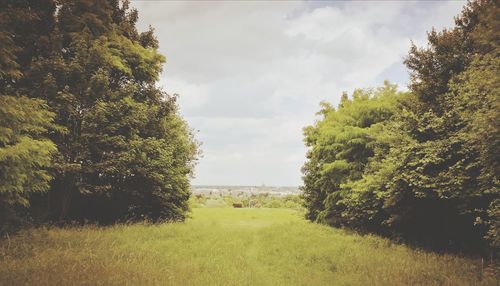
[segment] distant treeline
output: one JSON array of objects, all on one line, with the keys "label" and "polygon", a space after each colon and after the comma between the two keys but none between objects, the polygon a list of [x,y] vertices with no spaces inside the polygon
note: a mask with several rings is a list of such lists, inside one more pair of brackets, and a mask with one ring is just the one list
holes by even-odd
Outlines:
[{"label": "distant treeline", "polygon": [[270,193],[266,193],[250,194],[248,195],[241,193],[231,195],[215,194],[207,194],[195,193],[190,199],[190,206],[194,208],[213,207],[234,207],[237,205],[243,208],[286,208],[299,210],[303,210],[302,199],[299,195],[293,195],[277,196]]},{"label": "distant treeline", "polygon": [[396,86],[386,83],[381,88],[357,90],[350,97],[344,93],[337,108],[323,102],[319,113],[322,117],[315,124],[304,129],[305,142],[309,149],[303,171],[305,205],[308,219],[338,227],[345,227],[365,232],[377,233],[439,250],[465,251],[479,254],[500,248],[500,191],[499,187],[500,123],[500,26],[498,1],[480,0],[468,3],[455,21],[455,27],[438,32],[434,30],[428,33],[428,45],[422,49],[412,45],[405,62],[411,73],[410,92],[398,92]]},{"label": "distant treeline", "polygon": [[138,16],[137,11],[129,8],[129,1],[111,0],[1,0],[0,5],[0,231],[10,225],[19,225],[19,220],[27,218],[43,222],[92,221],[105,223],[146,218],[152,220],[183,220],[188,209],[189,179],[197,154],[197,145],[189,128],[177,112],[176,97],[167,94],[156,86],[165,59],[158,51],[158,43],[152,29],[139,33],[135,27]]}]

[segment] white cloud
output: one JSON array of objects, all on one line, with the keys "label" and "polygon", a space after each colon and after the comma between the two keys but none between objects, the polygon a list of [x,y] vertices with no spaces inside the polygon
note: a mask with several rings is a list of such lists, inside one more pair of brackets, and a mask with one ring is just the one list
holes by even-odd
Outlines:
[{"label": "white cloud", "polygon": [[204,157],[197,168],[194,184],[243,184],[298,185],[301,179],[300,168],[304,161],[306,150],[302,142],[302,127],[313,123],[320,101],[327,100],[336,104],[343,90],[351,91],[355,88],[378,86],[386,78],[404,85],[408,78],[402,62],[412,40],[421,45],[425,43],[425,32],[433,26],[438,28],[451,25],[464,2],[402,2],[392,1],[370,2],[290,2],[278,1],[264,2],[226,1],[200,2],[132,1],[133,6],[139,10],[139,28],[143,30],[152,25],[160,42],[160,51],[168,57],[161,83],[169,93],[179,93],[181,111],[192,127],[199,131],[198,137],[203,143]]},{"label": "white cloud", "polygon": [[164,78],[160,81],[160,86],[165,89],[168,90],[171,95],[176,94],[188,94],[191,96],[181,96],[179,99],[179,104],[185,109],[193,109],[202,108],[207,102],[210,98],[210,94],[209,87],[205,84],[198,84],[174,77]]}]

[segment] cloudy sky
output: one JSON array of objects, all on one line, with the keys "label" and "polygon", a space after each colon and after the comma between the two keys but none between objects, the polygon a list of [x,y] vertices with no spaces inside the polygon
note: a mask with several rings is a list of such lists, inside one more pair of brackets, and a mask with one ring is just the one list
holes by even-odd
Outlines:
[{"label": "cloudy sky", "polygon": [[419,45],[425,44],[426,30],[452,26],[454,16],[459,13],[464,2],[458,1],[442,2],[375,1],[341,2],[228,1],[212,2],[133,1],[132,5],[139,10],[138,28],[143,31],[150,25],[155,28],[161,52],[168,58],[160,83],[168,93],[178,93],[181,113],[195,130],[197,139],[202,142],[203,155],[198,164],[193,185],[269,185],[296,186],[301,184],[301,167],[305,159],[306,149],[302,141],[302,128],[313,123],[321,101],[325,100],[337,105],[342,91],[352,92],[354,88],[380,86],[385,78],[405,88],[408,81],[408,73],[402,63],[412,41]]}]

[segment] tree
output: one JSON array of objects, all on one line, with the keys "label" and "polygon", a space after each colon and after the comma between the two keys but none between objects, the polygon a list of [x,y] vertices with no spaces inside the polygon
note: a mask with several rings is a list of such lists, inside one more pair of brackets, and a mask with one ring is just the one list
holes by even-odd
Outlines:
[{"label": "tree", "polygon": [[[138,15],[136,10],[130,9],[128,1],[108,0],[31,0],[13,1],[1,1],[0,60],[0,93],[2,103],[0,144],[5,181],[4,191],[9,190],[9,202],[15,199],[25,205],[30,201],[32,215],[41,220],[48,219],[62,221],[73,220],[107,222],[130,219],[183,220],[188,209],[189,181],[197,155],[197,145],[188,126],[178,113],[175,96],[170,96],[156,86],[165,59],[158,51],[158,43],[152,29],[140,34],[135,27]],[[48,189],[48,193],[39,195],[27,195]],[[11,153],[15,148],[20,154]]]},{"label": "tree", "polygon": [[376,214],[380,208],[381,200],[369,189],[361,189],[357,187],[364,176],[364,172],[371,164],[376,151],[385,148],[383,140],[377,140],[384,131],[385,124],[390,121],[396,109],[398,102],[405,97],[404,93],[397,92],[397,87],[386,82],[384,86],[374,91],[370,90],[356,90],[350,100],[345,94],[336,110],[330,104],[323,103],[323,108],[319,113],[324,117],[314,125],[307,127],[304,132],[306,145],[312,147],[308,153],[308,160],[303,168],[304,174],[304,185],[303,189],[306,207],[308,211],[307,217],[312,220],[327,223],[334,226],[348,226],[358,228],[367,227],[369,221],[376,220]]},{"label": "tree", "polygon": [[406,63],[411,72],[411,92],[393,102],[383,97],[371,97],[354,92],[352,101],[344,95],[337,111],[326,104],[321,112],[324,116],[315,126],[305,128],[306,144],[311,147],[304,170],[304,197],[309,219],[337,226],[345,226],[358,230],[380,233],[417,244],[441,250],[452,250],[484,253],[488,245],[498,249],[500,233],[499,143],[500,139],[498,121],[500,106],[498,77],[500,64],[499,60],[500,24],[498,18],[499,8],[495,1],[479,0],[469,2],[457,18],[455,27],[438,32],[432,30],[428,35],[428,46],[424,48],[411,47]]},{"label": "tree", "polygon": [[[411,143],[404,146],[395,146],[392,153],[399,156],[393,175],[388,180],[389,187],[385,207],[390,216],[386,223],[396,232],[415,241],[438,248],[479,250],[484,247],[485,226],[475,222],[483,218],[494,197],[498,197],[498,180],[494,174],[498,174],[498,164],[491,161],[498,157],[492,153],[498,150],[498,130],[492,120],[498,113],[494,102],[498,100],[498,88],[490,82],[496,82],[497,63],[491,60],[499,56],[495,49],[494,39],[498,39],[498,33],[490,29],[499,25],[497,18],[498,8],[494,1],[473,1],[466,6],[453,29],[429,33],[429,46],[425,49],[412,48],[406,62],[412,73],[411,89],[414,97],[397,116],[399,133],[412,139]],[[488,151],[483,148],[486,144],[492,148]],[[486,76],[479,80],[481,71]],[[488,158],[480,153],[494,156]],[[485,125],[479,128],[478,121]]]},{"label": "tree", "polygon": [[[450,84],[450,94],[448,95],[450,103],[450,116],[456,117],[461,127],[453,136],[461,139],[467,154],[462,173],[473,178],[474,189],[472,195],[476,202],[471,206],[469,211],[475,215],[474,225],[488,227],[486,236],[496,248],[500,248],[500,215],[499,211],[500,205],[500,188],[498,174],[500,174],[500,127],[497,122],[499,117],[500,103],[500,85],[497,78],[500,73],[499,47],[483,55],[475,55],[468,68]],[[470,174],[471,170],[475,173]]]},{"label": "tree", "polygon": [[32,193],[44,192],[48,189],[51,178],[48,168],[52,166],[52,157],[57,150],[55,144],[44,137],[48,130],[53,127],[53,121],[54,114],[48,111],[43,101],[16,96],[0,95],[0,215],[0,223],[7,228],[10,220],[15,218],[14,210],[19,207],[29,207],[29,198]]},{"label": "tree", "polygon": [[[48,132],[64,131],[54,124],[54,113],[50,112],[45,102],[39,99],[28,98],[23,84],[28,80],[32,62],[38,57],[43,56],[46,52],[47,32],[50,28],[51,17],[47,17],[55,7],[51,1],[1,1],[0,7],[0,144],[0,232],[6,230],[13,222],[18,214],[16,210],[25,208],[29,206],[29,199],[33,194],[47,191],[52,177],[48,169],[52,166],[52,159],[57,150],[55,144],[47,139]],[[41,25],[45,28],[37,30],[32,27]]]},{"label": "tree", "polygon": [[157,52],[158,44],[152,30],[139,34],[135,27],[137,11],[129,8],[128,2],[101,0],[68,0],[61,2],[57,16],[57,26],[53,38],[57,40],[54,51],[50,56],[40,60],[32,74],[32,88],[37,91],[36,96],[47,101],[56,116],[56,123],[67,128],[67,134],[55,134],[50,138],[57,144],[59,151],[56,172],[49,195],[40,201],[48,200],[50,219],[63,221],[88,219],[103,222],[129,219],[183,219],[187,210],[187,202],[189,195],[189,179],[197,153],[196,144],[189,129],[177,112],[175,98],[164,93],[156,85],[165,58]]}]

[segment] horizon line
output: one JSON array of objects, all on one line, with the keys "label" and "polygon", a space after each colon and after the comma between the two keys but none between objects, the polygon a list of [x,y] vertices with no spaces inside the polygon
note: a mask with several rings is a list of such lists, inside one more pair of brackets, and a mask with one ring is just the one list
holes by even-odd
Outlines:
[{"label": "horizon line", "polygon": [[298,188],[301,186],[295,185],[264,185],[266,184],[258,185],[233,185],[235,184],[230,185],[220,184],[221,185],[211,184],[192,184],[189,186],[196,187],[289,187]]}]

